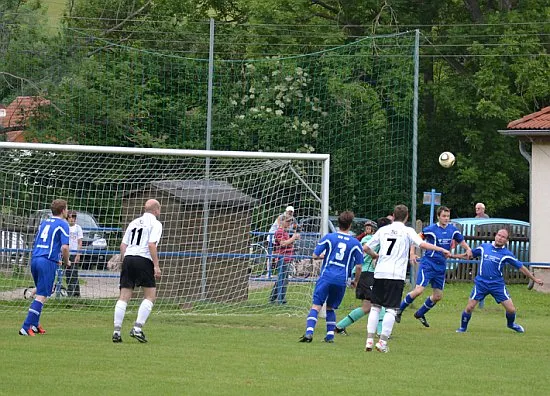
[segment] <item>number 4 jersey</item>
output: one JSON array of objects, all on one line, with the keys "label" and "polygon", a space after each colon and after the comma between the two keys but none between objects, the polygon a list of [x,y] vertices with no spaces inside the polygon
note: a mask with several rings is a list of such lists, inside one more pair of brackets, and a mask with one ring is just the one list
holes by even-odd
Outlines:
[{"label": "number 4 jersey", "polygon": [[145,213],[142,216],[134,220],[129,224],[122,241],[127,247],[125,255],[130,256],[140,256],[152,260],[152,258],[148,247],[148,243],[154,243],[158,245],[162,234],[162,225],[153,214]]},{"label": "number 4 jersey", "polygon": [[409,258],[409,250],[412,244],[419,246],[423,241],[413,228],[405,226],[402,222],[396,222],[381,228],[376,232],[371,240],[367,243],[370,248],[374,250],[379,246],[379,257],[376,264],[374,277],[377,279],[394,279],[405,280],[407,267]]}]

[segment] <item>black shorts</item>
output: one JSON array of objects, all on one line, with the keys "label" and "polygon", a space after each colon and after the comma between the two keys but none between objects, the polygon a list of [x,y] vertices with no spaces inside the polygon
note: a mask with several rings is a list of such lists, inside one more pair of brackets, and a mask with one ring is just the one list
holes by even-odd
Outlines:
[{"label": "black shorts", "polygon": [[371,303],[388,308],[398,309],[400,306],[404,285],[404,280],[388,279],[374,279]]},{"label": "black shorts", "polygon": [[356,298],[363,300],[371,300],[372,294],[372,289],[374,282],[374,272],[362,272],[360,276],[358,284],[356,288]]},{"label": "black shorts", "polygon": [[121,274],[120,277],[120,288],[133,289],[136,287],[143,287],[152,288],[156,287],[156,282],[154,276],[154,267],[153,263],[150,259],[139,256],[125,256],[123,261]]}]

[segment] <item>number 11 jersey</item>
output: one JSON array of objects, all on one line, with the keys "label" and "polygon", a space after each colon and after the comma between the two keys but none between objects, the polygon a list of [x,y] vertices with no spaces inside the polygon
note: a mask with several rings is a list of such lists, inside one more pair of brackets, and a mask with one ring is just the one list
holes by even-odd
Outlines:
[{"label": "number 11 jersey", "polygon": [[127,228],[122,242],[127,245],[125,256],[140,256],[152,260],[152,258],[148,247],[148,243],[155,243],[157,246],[162,234],[162,225],[152,213],[144,213],[142,216],[132,221]]}]

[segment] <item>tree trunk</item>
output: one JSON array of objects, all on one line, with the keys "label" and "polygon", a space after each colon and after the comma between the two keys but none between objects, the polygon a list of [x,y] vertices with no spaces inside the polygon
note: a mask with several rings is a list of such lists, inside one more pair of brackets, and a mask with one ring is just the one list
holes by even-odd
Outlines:
[{"label": "tree trunk", "polygon": [[469,12],[472,20],[476,23],[482,23],[483,21],[483,17],[481,9],[478,0],[464,0],[465,5]]}]

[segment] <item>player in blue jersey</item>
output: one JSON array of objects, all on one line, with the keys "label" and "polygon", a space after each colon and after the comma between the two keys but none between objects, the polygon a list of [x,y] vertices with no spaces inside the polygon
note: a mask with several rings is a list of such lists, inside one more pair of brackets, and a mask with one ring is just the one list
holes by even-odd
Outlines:
[{"label": "player in blue jersey", "polygon": [[[401,299],[403,290],[410,250],[413,244],[427,250],[435,250],[441,253],[446,257],[450,257],[450,253],[447,249],[423,241],[413,228],[405,226],[408,216],[408,208],[404,205],[397,205],[394,209],[394,222],[378,230],[367,244],[363,246],[364,251],[377,261],[374,276],[374,282],[371,297],[371,310],[368,317],[366,351],[372,351],[374,346],[379,352],[388,352],[387,342],[391,334]],[[379,341],[374,345],[374,337],[382,307],[386,309],[383,319],[382,330]],[[380,248],[377,254],[375,249]]]},{"label": "player in blue jersey", "polygon": [[[505,264],[510,264],[530,279],[542,286],[543,282],[541,279],[535,278],[529,270],[519,261],[516,258],[511,251],[506,248],[509,236],[509,232],[505,229],[500,229],[495,236],[495,241],[492,243],[483,243],[472,251],[473,257],[481,257],[473,289],[466,307],[462,314],[461,321],[461,325],[456,331],[461,333],[466,332],[472,313],[479,301],[483,299],[488,295],[492,295],[496,302],[502,305],[505,309],[506,313],[507,327],[517,332],[524,333],[524,328],[515,322],[516,316],[516,309],[506,288],[502,271]],[[461,255],[454,255],[458,258],[465,258],[465,254]]]},{"label": "player in blue jersey", "polygon": [[[446,264],[446,259],[442,253],[435,251],[426,251],[420,262],[420,266],[418,270],[415,289],[408,293],[402,301],[400,307],[399,312],[396,316],[396,322],[400,323],[402,313],[417,297],[421,295],[429,283],[432,288],[432,294],[428,297],[420,308],[414,313],[414,317],[420,321],[426,327],[430,326],[424,315],[431,309],[442,299],[445,282]],[[447,250],[451,250],[455,243],[460,245],[466,252],[467,258],[471,258],[471,250],[460,231],[453,224],[449,224],[450,220],[450,209],[444,206],[440,206],[437,211],[438,223],[425,227],[420,235],[422,239],[434,245],[442,247]],[[416,258],[413,247],[410,256],[412,262],[416,262]]]},{"label": "player in blue jersey", "polygon": [[345,211],[338,216],[338,223],[339,231],[335,233],[330,233],[321,238],[313,253],[313,259],[323,258],[320,276],[314,289],[312,306],[306,320],[306,332],[298,341],[303,342],[311,342],[320,310],[326,301],[326,335],[323,341],[333,343],[336,324],[336,315],[335,311],[339,306],[345,294],[347,282],[351,275],[352,269],[355,265],[355,277],[350,286],[355,288],[361,275],[363,259],[363,254],[360,242],[349,233],[354,217],[353,212]]},{"label": "player in blue jersey", "polygon": [[70,266],[69,259],[69,225],[66,220],[67,216],[67,201],[56,198],[51,205],[52,217],[42,221],[40,225],[34,241],[31,262],[31,271],[36,288],[35,298],[31,304],[26,318],[19,332],[20,335],[27,336],[33,336],[38,333],[43,335],[45,331],[40,324],[40,318],[43,306],[47,299],[52,293],[57,267],[62,262],[66,267]]}]

